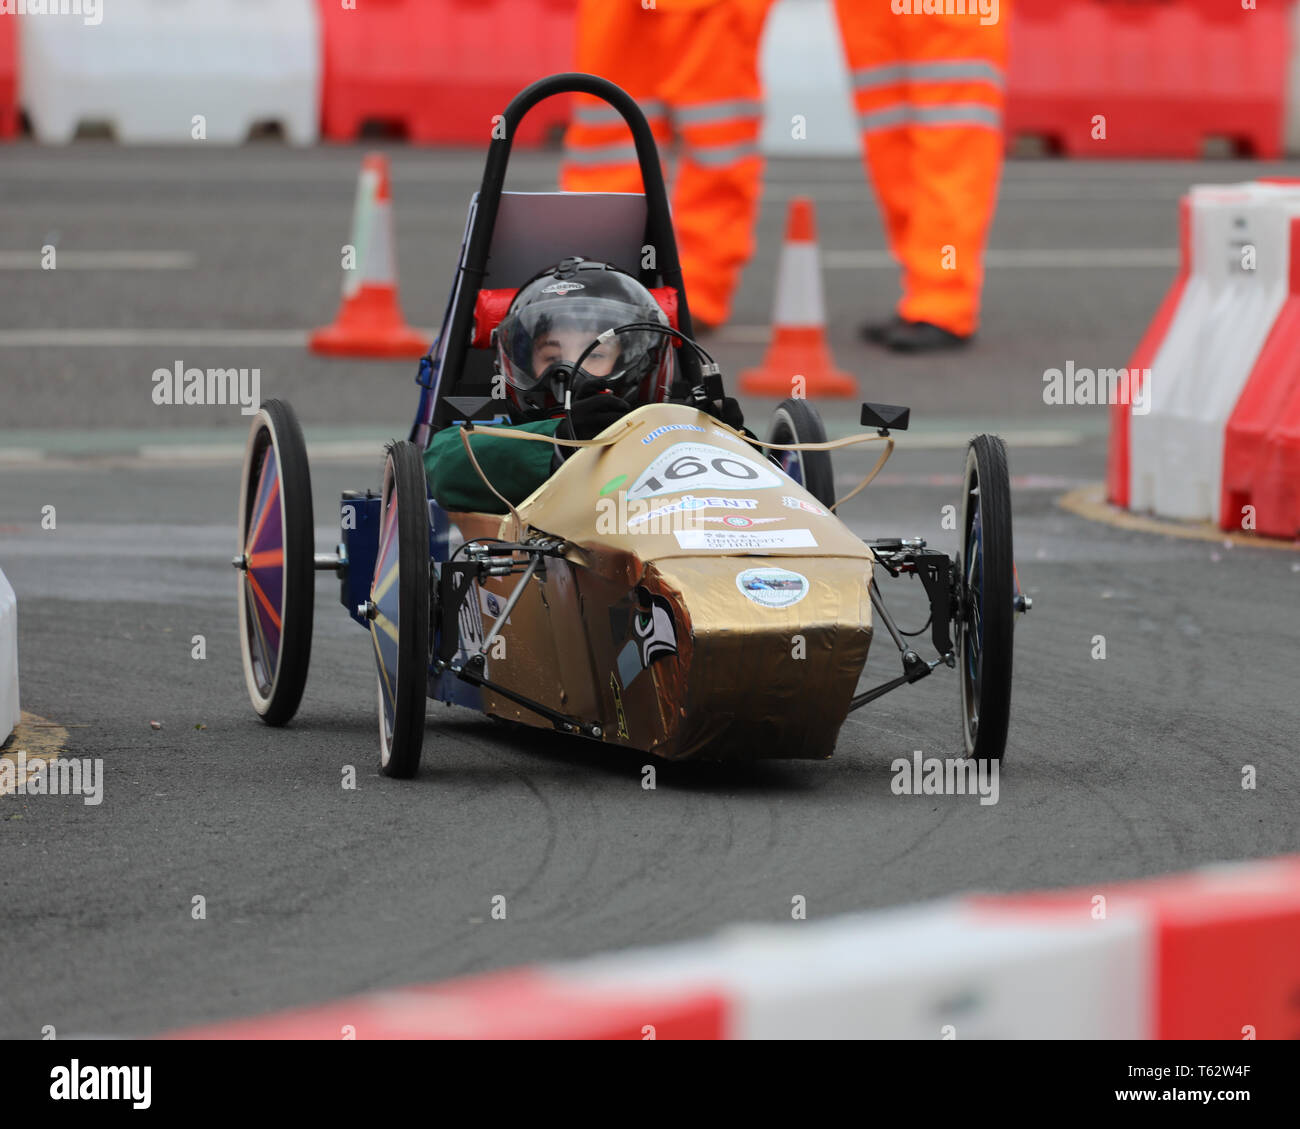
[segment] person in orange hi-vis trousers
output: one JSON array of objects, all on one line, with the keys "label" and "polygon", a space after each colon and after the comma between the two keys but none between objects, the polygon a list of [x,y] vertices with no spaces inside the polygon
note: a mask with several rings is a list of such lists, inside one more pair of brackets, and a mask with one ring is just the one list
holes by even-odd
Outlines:
[{"label": "person in orange hi-vis trousers", "polygon": [[[710,329],[726,322],[742,268],[752,254],[763,168],[758,146],[762,107],[757,58],[762,28],[771,0],[581,0],[576,69],[606,77],[623,88],[641,105],[662,151],[675,138],[680,145],[672,209],[682,268],[696,329]],[[598,99],[579,95],[566,137],[561,186],[566,191],[641,192],[642,185],[631,137],[619,114]],[[634,271],[638,264],[619,264]]]},{"label": "person in orange hi-vis trousers", "polygon": [[[902,266],[902,297],[893,321],[863,327],[864,337],[901,353],[964,346],[977,330],[986,237],[995,209],[1003,152],[1002,114],[1009,0],[925,5],[919,0],[835,0],[849,67],[865,162],[876,191],[891,250]],[[952,15],[924,12],[925,7],[966,11]]]}]

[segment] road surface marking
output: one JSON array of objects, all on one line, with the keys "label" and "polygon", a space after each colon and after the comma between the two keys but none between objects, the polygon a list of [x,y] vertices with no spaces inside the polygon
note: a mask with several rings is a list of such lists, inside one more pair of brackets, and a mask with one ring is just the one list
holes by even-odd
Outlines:
[{"label": "road surface marking", "polygon": [[[24,710],[21,714],[20,723],[14,730],[12,739],[0,756],[14,765],[15,776],[17,769],[16,753],[25,750],[28,765],[37,760],[48,760],[57,758],[64,750],[68,732],[65,728]],[[25,777],[23,782],[36,773],[33,766]],[[11,794],[9,790],[0,787],[0,796]],[[22,782],[15,780],[14,789]]]},{"label": "road surface marking", "polygon": [[[0,348],[69,347],[111,348],[116,347],[261,347],[306,349],[310,330],[271,330],[204,328],[184,329],[115,329],[111,328],[79,329],[52,329],[14,329],[0,330]],[[424,333],[431,342],[436,332],[431,330],[416,331]]]},{"label": "road surface marking", "polygon": [[[56,248],[55,266],[50,271],[75,270],[184,270],[194,268],[198,259],[192,251],[118,251],[60,250]],[[44,255],[38,250],[0,250],[0,270],[42,270]]]},{"label": "road surface marking", "polygon": [[[1078,248],[1050,249],[990,250],[985,253],[985,266],[991,269],[1054,269],[1058,268],[1117,269],[1138,267],[1161,268],[1177,267],[1180,253],[1174,248]],[[894,269],[898,264],[888,250],[830,250],[823,253],[823,265],[828,269]]]},{"label": "road surface marking", "polygon": [[1221,530],[1211,522],[1184,522],[1128,512],[1110,504],[1106,499],[1104,484],[1096,483],[1069,492],[1056,501],[1060,507],[1075,515],[1126,530],[1156,534],[1178,538],[1222,543],[1227,542],[1237,546],[1288,550],[1294,552],[1300,549],[1300,542],[1269,538],[1237,531],[1230,532]]}]

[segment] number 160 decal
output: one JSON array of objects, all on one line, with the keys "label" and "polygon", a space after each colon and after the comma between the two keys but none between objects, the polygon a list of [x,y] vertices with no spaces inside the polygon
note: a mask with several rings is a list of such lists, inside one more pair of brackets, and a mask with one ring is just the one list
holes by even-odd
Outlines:
[{"label": "number 160 decal", "polygon": [[647,498],[664,494],[705,489],[753,490],[778,486],[782,482],[775,469],[730,450],[704,443],[679,443],[665,450],[644,470],[627,492],[628,500]]}]

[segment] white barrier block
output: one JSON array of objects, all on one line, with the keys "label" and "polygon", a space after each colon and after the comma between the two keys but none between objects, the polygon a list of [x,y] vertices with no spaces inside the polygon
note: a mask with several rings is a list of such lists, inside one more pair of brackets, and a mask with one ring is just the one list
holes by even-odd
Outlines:
[{"label": "white barrier block", "polygon": [[1153,1030],[1150,926],[1137,912],[1096,922],[1088,917],[987,910],[951,901],[811,923],[734,928],[709,941],[633,952],[556,968],[553,973],[622,989],[677,990],[712,988],[729,999],[729,1037],[758,1039],[1149,1038]]},{"label": "white barrier block", "polygon": [[[36,136],[41,142],[66,143],[72,139],[81,120],[110,121],[121,143],[240,143],[256,122],[280,121],[287,141],[304,146],[318,140],[321,39],[315,3],[306,0],[104,0],[99,24],[87,24],[80,15],[24,14],[20,34],[20,96]],[[202,116],[205,139],[195,138],[195,116]]]},{"label": "white barrier block", "polygon": [[[861,151],[850,85],[835,10],[831,0],[780,0],[769,10],[760,48],[759,66],[764,92],[764,120],[759,143],[764,154],[776,156],[857,156]],[[806,128],[806,137],[796,138],[794,118],[800,115]]]},{"label": "white barrier block", "polygon": [[17,605],[15,592],[0,569],[0,744],[7,738],[20,721],[17,634]]},{"label": "white barrier block", "polygon": [[[1152,363],[1148,394],[1149,411],[1131,414],[1130,508],[1178,519],[1218,521],[1225,426],[1287,295],[1290,216],[1300,213],[1300,189],[1284,185],[1246,184],[1229,186],[1199,186],[1192,189],[1192,271],[1178,309]],[[1253,256],[1253,266],[1246,265],[1248,248]]]}]

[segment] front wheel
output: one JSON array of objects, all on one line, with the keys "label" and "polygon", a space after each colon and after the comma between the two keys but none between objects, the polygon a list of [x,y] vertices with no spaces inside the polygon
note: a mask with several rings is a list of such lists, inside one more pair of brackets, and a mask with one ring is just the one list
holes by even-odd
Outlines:
[{"label": "front wheel", "polygon": [[1005,750],[1010,713],[1015,592],[1009,476],[1005,446],[997,436],[979,435],[969,443],[964,474],[960,531],[962,539],[957,561],[956,648],[959,668],[964,749],[967,756],[978,760],[1001,761]]},{"label": "front wheel", "polygon": [[424,467],[418,448],[408,441],[391,443],[385,460],[379,542],[367,609],[377,666],[381,773],[391,777],[410,778],[417,772],[422,751],[429,658],[429,585],[430,573],[429,512]]},{"label": "front wheel", "polygon": [[[820,502],[829,508],[833,506],[836,499],[831,457],[829,451],[773,451],[772,455],[786,473]],[[825,429],[817,410],[807,400],[791,398],[782,402],[774,411],[768,441],[776,444],[817,443],[826,441]]]},{"label": "front wheel", "polygon": [[268,725],[282,726],[296,714],[305,687],[311,647],[315,580],[312,497],[306,448],[300,426],[288,403],[273,399],[265,401],[253,419],[243,464],[238,521],[239,550],[233,561],[240,572],[237,596],[242,662],[247,689],[255,710]]}]

